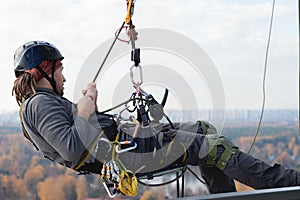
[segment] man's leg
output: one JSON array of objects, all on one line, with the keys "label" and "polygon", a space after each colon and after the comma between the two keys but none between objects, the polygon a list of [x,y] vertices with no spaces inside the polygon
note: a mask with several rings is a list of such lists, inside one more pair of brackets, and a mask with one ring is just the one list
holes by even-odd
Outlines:
[{"label": "man's leg", "polygon": [[[234,180],[226,175],[220,170],[217,167],[213,166],[200,166],[199,169],[200,167],[201,174],[205,181],[206,181],[207,187],[209,191],[211,194],[216,193],[232,192],[236,192],[236,188],[234,182]],[[198,126],[197,133],[199,133],[205,135],[217,135],[217,131],[214,126],[205,121],[197,121]]]},{"label": "man's leg", "polygon": [[242,152],[240,152],[232,156],[228,161],[227,165],[224,169],[223,172],[227,175],[243,183],[256,189],[261,189],[281,187],[296,186],[300,186],[300,173],[295,170],[285,168],[277,163],[273,166],[268,165],[262,161]]},{"label": "man's leg", "polygon": [[282,166],[277,164],[273,166],[267,164],[260,160],[253,157],[248,154],[242,152],[229,141],[225,138],[221,136],[215,136],[209,137],[208,135],[208,140],[211,151],[209,152],[208,157],[207,163],[216,167],[229,177],[256,189],[261,189],[281,187],[300,186],[300,172],[290,169],[285,168]]}]

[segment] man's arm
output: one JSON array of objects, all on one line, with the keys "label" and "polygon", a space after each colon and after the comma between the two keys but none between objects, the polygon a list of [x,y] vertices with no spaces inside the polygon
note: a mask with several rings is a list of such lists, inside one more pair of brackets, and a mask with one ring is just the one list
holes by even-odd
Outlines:
[{"label": "man's arm", "polygon": [[70,103],[64,104],[63,100],[59,101],[58,97],[50,95],[38,95],[32,99],[26,110],[27,111],[28,121],[45,140],[48,144],[54,148],[65,160],[72,162],[78,162],[78,161],[85,150],[90,148],[91,145],[98,136],[100,131],[101,130],[97,129],[84,118],[81,116],[76,114],[76,109],[74,105]]}]

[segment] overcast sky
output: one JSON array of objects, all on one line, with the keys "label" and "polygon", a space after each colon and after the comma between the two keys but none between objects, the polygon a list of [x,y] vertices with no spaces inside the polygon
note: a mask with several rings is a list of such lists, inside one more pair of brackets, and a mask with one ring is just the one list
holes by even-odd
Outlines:
[{"label": "overcast sky", "polygon": [[[158,28],[172,30],[189,37],[203,48],[214,63],[222,80],[225,92],[227,109],[259,109],[262,101],[262,81],[264,61],[272,4],[272,0],[245,0],[241,1],[233,0],[190,0],[186,1],[178,0],[137,0],[135,7],[135,14],[133,19],[137,29],[146,28]],[[1,57],[0,68],[1,96],[0,111],[18,110],[18,106],[10,93],[15,79],[13,71],[13,53],[23,43],[34,40],[45,40],[51,42],[59,48],[65,57],[64,64],[67,81],[65,89],[66,97],[72,99],[76,78],[83,63],[90,53],[100,44],[112,37],[123,21],[126,10],[125,0],[108,0],[104,1],[94,0],[22,0],[1,1],[0,14],[0,53]],[[267,74],[266,84],[267,95],[266,108],[287,108],[298,109],[298,97],[299,93],[298,80],[299,73],[298,68],[299,57],[298,46],[298,31],[299,27],[298,16],[298,6],[296,0],[277,0],[276,3]]]}]

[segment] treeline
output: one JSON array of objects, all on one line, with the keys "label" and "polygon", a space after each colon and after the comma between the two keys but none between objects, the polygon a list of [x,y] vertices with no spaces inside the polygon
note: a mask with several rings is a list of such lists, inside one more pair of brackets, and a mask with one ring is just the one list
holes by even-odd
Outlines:
[{"label": "treeline", "polygon": [[[87,197],[101,198],[107,198],[106,193],[99,180],[99,175],[79,175],[74,171],[52,162],[44,158],[40,152],[36,151],[32,144],[23,137],[22,133],[8,134],[0,134],[0,199],[7,200],[17,199],[24,200],[47,200],[58,199],[81,200]],[[296,125],[279,125],[272,124],[267,126],[263,126],[254,146],[251,152],[251,154],[269,163],[277,162],[292,168],[300,169],[300,158],[299,151],[300,147],[298,134],[300,128]],[[241,149],[247,152],[251,144],[256,128],[255,126],[242,127],[236,126],[224,127],[223,134],[231,139]],[[164,199],[168,192],[170,198],[174,198],[176,193],[176,186],[168,186],[168,190],[163,187],[158,189],[156,188],[145,187],[140,185],[139,199]],[[187,196],[198,195],[204,192],[203,186],[190,174],[186,174],[186,185],[185,192]],[[242,190],[247,189],[238,185]]]},{"label": "treeline", "polygon": [[78,176],[76,172],[72,170],[50,161],[42,157],[42,155],[34,149],[33,145],[20,134],[0,134],[0,194],[1,200],[14,200],[12,199],[24,200],[28,199],[32,200],[36,200],[40,199],[45,200],[55,200],[60,199],[81,200],[86,197],[90,196],[99,197],[99,192],[103,192],[103,190],[100,186],[98,181],[91,175],[85,176],[82,175]]},{"label": "treeline", "polygon": [[[275,162],[280,163],[287,167],[293,168],[300,169],[300,156],[299,127],[296,123],[294,124],[271,124],[263,125],[260,130],[253,146],[250,153],[256,157],[263,160],[268,163],[271,164]],[[223,134],[231,139],[239,148],[245,152],[248,152],[251,145],[254,139],[257,127],[255,126],[250,126],[246,127],[227,127],[223,129]]]},{"label": "treeline", "polygon": [[21,132],[21,128],[19,124],[12,124],[10,125],[0,125],[0,135],[2,134],[6,134],[17,133]]},{"label": "treeline", "polygon": [[[40,152],[36,150],[32,144],[20,133],[16,134],[8,133],[10,134],[0,134],[0,199],[5,200],[82,200],[86,198],[99,198],[108,199],[107,194],[100,181],[99,176],[95,174],[79,175],[73,170],[51,161],[43,157]],[[149,195],[156,198],[163,199],[165,192],[162,190],[143,193],[148,189],[143,189],[146,187],[140,187],[138,198],[147,199]]]},{"label": "treeline", "polygon": [[[298,122],[293,122],[295,123],[271,123],[265,124],[267,123],[262,123],[262,124],[259,131],[259,135],[262,136],[268,136],[274,137],[278,135],[287,134],[291,134],[295,136],[299,136],[299,129]],[[228,138],[232,139],[249,136],[250,137],[254,137],[255,133],[256,133],[258,124],[256,123],[243,123],[243,125],[239,124],[233,124],[225,126],[222,131],[222,135],[224,135]]]}]

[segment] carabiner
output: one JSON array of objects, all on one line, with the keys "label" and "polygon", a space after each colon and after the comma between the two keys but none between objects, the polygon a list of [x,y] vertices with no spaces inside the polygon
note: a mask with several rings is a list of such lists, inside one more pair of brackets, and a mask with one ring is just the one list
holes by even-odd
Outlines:
[{"label": "carabiner", "polygon": [[101,181],[107,193],[110,198],[114,198],[118,195],[118,191],[117,193],[114,189],[114,192],[116,193],[112,194],[107,185],[105,181],[103,180]]},{"label": "carabiner", "polygon": [[[143,82],[142,67],[140,65],[136,66],[135,64],[131,66],[130,71],[131,82],[133,83],[135,87],[138,86],[140,86]],[[135,81],[134,79],[134,75],[133,71],[134,67],[139,69],[139,73],[140,71],[139,75],[140,81]]]},{"label": "carabiner", "polygon": [[[128,151],[133,150],[136,148],[137,148],[137,144],[138,143],[134,142],[134,145],[130,147],[123,149],[119,150],[119,145],[116,145],[116,149],[115,147],[117,153],[123,153]],[[129,142],[130,145],[130,141],[129,141],[125,141],[125,142],[121,142],[119,143],[122,144],[122,143],[125,144],[125,143],[126,142],[128,143]]]}]

